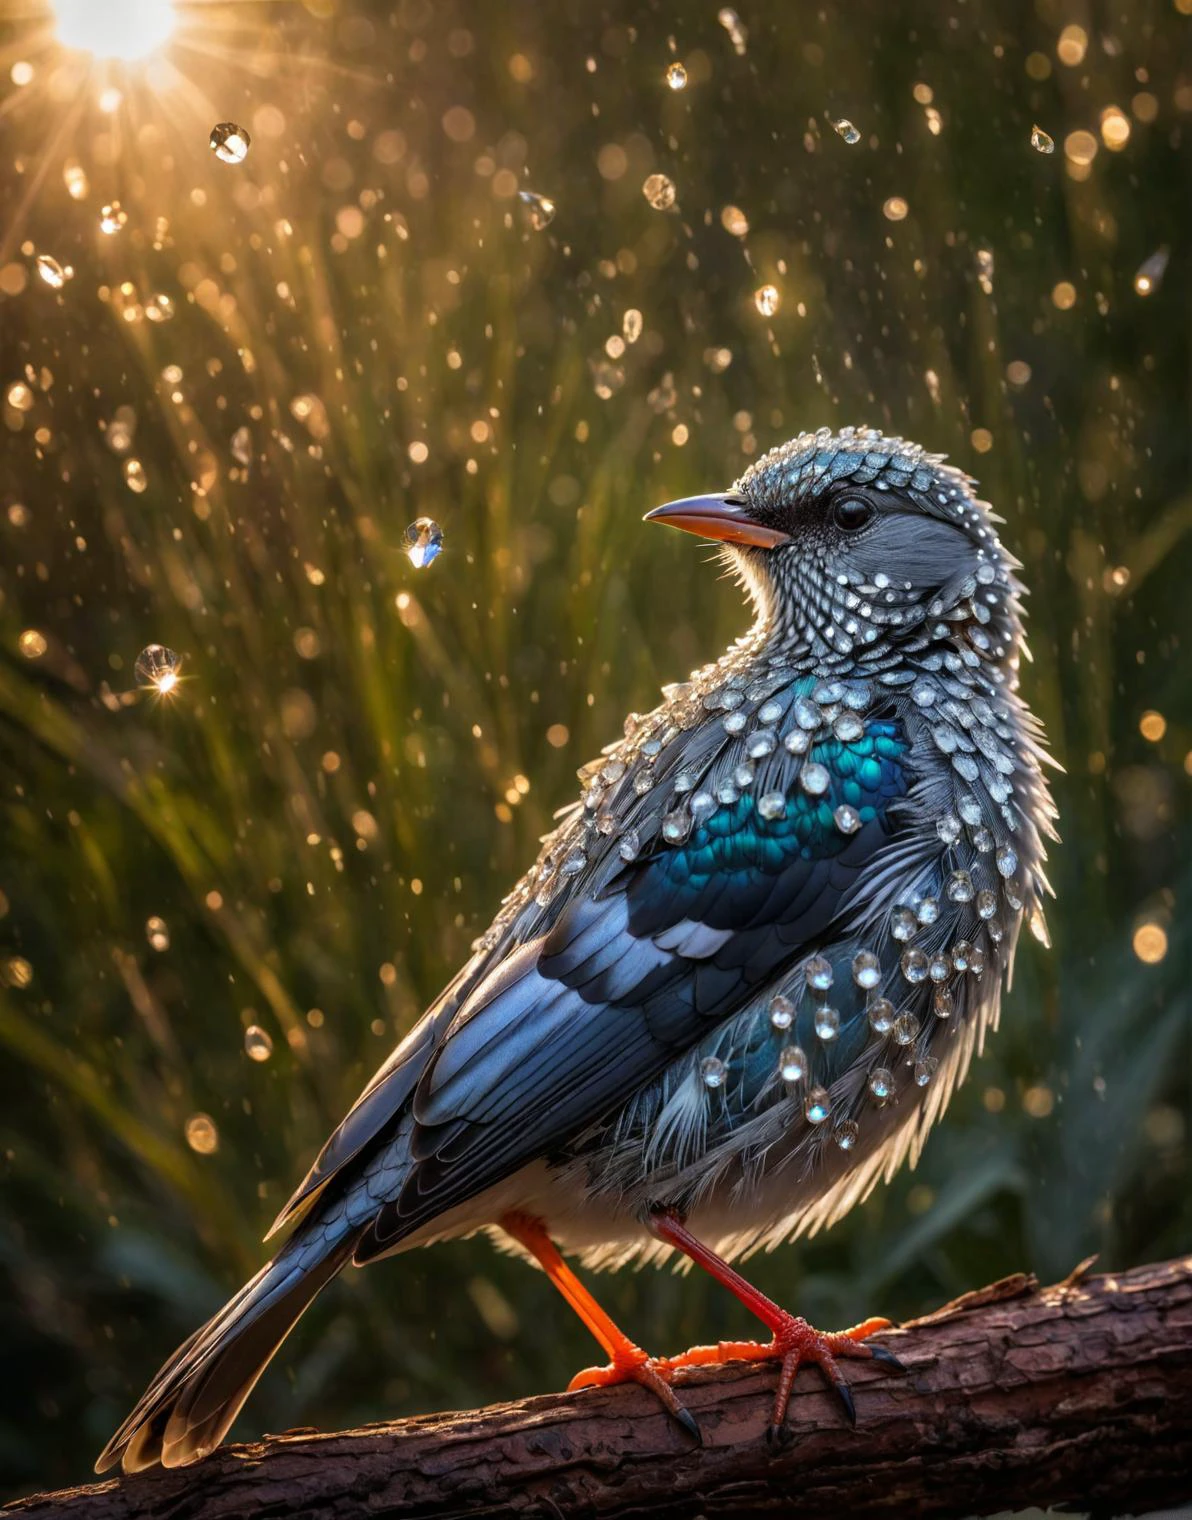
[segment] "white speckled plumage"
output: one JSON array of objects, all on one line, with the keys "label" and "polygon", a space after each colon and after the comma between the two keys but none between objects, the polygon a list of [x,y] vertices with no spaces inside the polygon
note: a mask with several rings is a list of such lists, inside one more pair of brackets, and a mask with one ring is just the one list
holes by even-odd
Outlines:
[{"label": "white speckled plumage", "polygon": [[[220,1440],[268,1356],[315,1291],[342,1266],[492,1226],[510,1208],[540,1216],[559,1243],[594,1268],[669,1255],[645,1224],[652,1208],[671,1207],[717,1252],[730,1258],[830,1224],[920,1148],[997,1016],[1022,920],[1041,917],[1043,843],[1055,813],[1042,776],[1043,734],[1017,692],[1022,633],[1017,568],[967,477],[913,444],[852,429],[803,435],[759,460],[734,487],[734,502],[783,547],[725,549],[754,603],[756,623],[721,659],[664,691],[664,701],[580,772],[581,798],[563,817],[458,976],[368,1086],[276,1223],[293,1231],[272,1264],[167,1364],[100,1461],[186,1463]],[[838,502],[865,505],[858,531],[843,528]]]}]

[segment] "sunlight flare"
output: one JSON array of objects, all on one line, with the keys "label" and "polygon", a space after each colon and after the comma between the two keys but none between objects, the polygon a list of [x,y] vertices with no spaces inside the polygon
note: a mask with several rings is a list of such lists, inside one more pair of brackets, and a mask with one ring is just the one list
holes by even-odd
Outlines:
[{"label": "sunlight flare", "polygon": [[94,0],[53,0],[57,37],[66,48],[88,52],[98,57],[133,61],[146,57],[166,44],[173,34],[178,19],[173,0],[120,0],[119,5],[101,4]]}]

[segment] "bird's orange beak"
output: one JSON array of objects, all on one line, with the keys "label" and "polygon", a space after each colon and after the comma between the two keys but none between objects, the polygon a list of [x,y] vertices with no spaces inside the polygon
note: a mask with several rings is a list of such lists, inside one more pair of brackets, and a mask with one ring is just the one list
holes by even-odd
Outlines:
[{"label": "bird's orange beak", "polygon": [[760,524],[749,515],[745,498],[727,493],[686,498],[659,507],[646,514],[645,520],[660,522],[714,541],[771,549],[789,541],[789,535],[779,530]]}]

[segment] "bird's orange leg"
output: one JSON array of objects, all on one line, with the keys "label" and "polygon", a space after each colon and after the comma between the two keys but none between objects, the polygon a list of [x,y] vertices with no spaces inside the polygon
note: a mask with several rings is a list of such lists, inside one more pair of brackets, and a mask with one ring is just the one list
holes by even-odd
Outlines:
[{"label": "bird's orange leg", "polygon": [[871,1334],[891,1326],[889,1319],[871,1318],[847,1330],[834,1333],[819,1332],[801,1318],[779,1307],[691,1234],[677,1215],[660,1210],[651,1216],[648,1225],[657,1238],[677,1248],[726,1287],[773,1332],[771,1342],[725,1342],[710,1346],[698,1346],[673,1357],[657,1359],[657,1372],[666,1377],[679,1367],[720,1363],[731,1360],[774,1359],[782,1362],[769,1436],[773,1440],[786,1430],[786,1415],[795,1376],[801,1363],[812,1362],[819,1366],[836,1391],[852,1424],[857,1423],[853,1397],[837,1365],[837,1357],[870,1358],[901,1371],[903,1365],[886,1348],[863,1344]]},{"label": "bird's orange leg", "polygon": [[696,1440],[700,1439],[699,1427],[691,1414],[681,1404],[653,1360],[624,1334],[569,1268],[540,1220],[533,1216],[511,1211],[498,1220],[500,1227],[535,1257],[552,1283],[610,1357],[609,1366],[585,1368],[570,1381],[570,1390],[593,1386],[609,1386],[620,1382],[635,1381],[650,1389],[670,1412]]}]

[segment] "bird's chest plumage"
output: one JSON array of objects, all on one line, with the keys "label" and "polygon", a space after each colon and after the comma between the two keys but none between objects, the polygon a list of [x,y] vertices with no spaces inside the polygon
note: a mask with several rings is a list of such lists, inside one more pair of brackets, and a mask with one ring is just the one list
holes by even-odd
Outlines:
[{"label": "bird's chest plumage", "polygon": [[[696,1038],[669,1068],[578,1139],[559,1160],[565,1173],[582,1167],[586,1184],[633,1209],[662,1199],[709,1218],[710,1229],[729,1250],[834,1216],[918,1144],[959,1080],[984,1029],[997,1015],[1000,987],[1024,913],[1037,909],[1043,795],[1028,716],[983,670],[928,649],[918,661],[821,678],[809,672],[738,671],[681,695],[697,720],[685,729],[663,708],[595,773],[585,828],[614,847],[616,861],[654,860],[648,883],[629,908],[634,929],[647,938],[659,924],[661,944],[704,958],[690,1000]],[[701,1001],[712,1005],[733,976],[743,990],[732,1014],[700,1029]],[[863,844],[866,862],[841,891],[830,884]],[[600,873],[614,884],[620,865]]]}]

